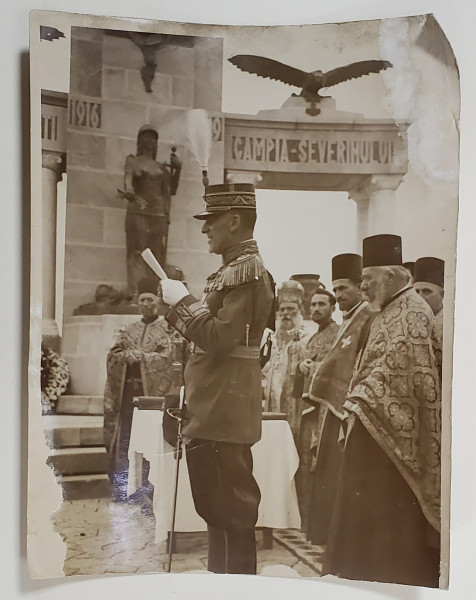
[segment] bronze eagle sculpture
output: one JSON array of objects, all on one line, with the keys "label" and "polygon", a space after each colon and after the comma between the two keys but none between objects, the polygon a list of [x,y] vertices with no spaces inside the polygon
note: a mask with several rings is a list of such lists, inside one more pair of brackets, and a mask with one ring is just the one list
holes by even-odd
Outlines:
[{"label": "bronze eagle sculpture", "polygon": [[315,107],[323,98],[319,93],[320,89],[334,86],[348,80],[379,72],[393,66],[388,60],[369,60],[356,62],[325,72],[318,70],[307,72],[275,60],[264,57],[252,55],[236,55],[227,60],[243,71],[257,75],[261,77],[279,81],[302,89],[300,94],[311,106],[305,111],[309,114],[314,115],[319,114],[320,110]]}]

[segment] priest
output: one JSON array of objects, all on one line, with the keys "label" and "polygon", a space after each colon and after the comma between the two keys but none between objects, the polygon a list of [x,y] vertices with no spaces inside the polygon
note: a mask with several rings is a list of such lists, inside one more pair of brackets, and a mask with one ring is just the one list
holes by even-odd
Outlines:
[{"label": "priest", "polygon": [[414,287],[416,291],[429,305],[435,317],[434,321],[433,336],[433,344],[441,385],[442,369],[443,320],[444,275],[444,261],[434,257],[424,257],[418,259],[415,264],[414,281]]},{"label": "priest", "polygon": [[368,303],[364,300],[360,287],[362,279],[362,259],[360,255],[347,253],[334,256],[332,260],[332,279],[333,291],[343,316],[343,321],[332,347],[315,372],[311,382],[307,402],[320,407],[321,415],[320,428],[315,441],[316,467],[312,477],[312,487],[307,530],[307,537],[314,545],[326,545],[330,519],[335,500],[336,488],[343,455],[343,449],[339,439],[345,414],[343,407],[358,351],[358,345],[361,333],[370,313]]},{"label": "priest", "polygon": [[138,288],[139,294],[138,303],[142,318],[119,332],[114,344],[107,355],[107,378],[104,402],[104,430],[105,444],[111,459],[110,473],[113,501],[120,502],[127,500],[128,460],[128,451],[131,432],[133,411],[133,398],[137,396],[162,396],[171,391],[173,380],[172,366],[173,358],[173,346],[171,330],[165,320],[159,316],[159,309],[162,304],[157,294],[158,281],[151,278],[146,278],[139,281]]},{"label": "priest", "polygon": [[298,414],[299,420],[297,424],[297,448],[300,460],[298,469],[295,477],[297,494],[303,531],[306,531],[311,492],[312,476],[315,466],[313,450],[317,433],[319,431],[321,419],[320,408],[306,404],[304,399],[308,396],[309,388],[312,377],[319,365],[328,353],[335,340],[339,327],[332,318],[335,308],[336,300],[333,294],[325,289],[317,289],[311,297],[310,310],[311,319],[318,325],[318,331],[306,340],[303,356],[296,370],[293,387],[293,395],[297,400]]},{"label": "priest", "polygon": [[285,412],[294,435],[297,435],[300,417],[300,404],[292,393],[294,378],[297,366],[303,358],[305,346],[303,340],[305,336],[303,328],[303,306],[304,288],[299,282],[291,280],[282,283],[277,292],[278,306],[276,317],[276,331],[271,335],[271,357],[262,370],[264,389],[264,410],[268,412]]},{"label": "priest", "polygon": [[331,573],[345,578],[434,587],[439,585],[439,552],[436,543],[440,526],[440,429],[441,405],[436,364],[432,346],[433,312],[410,285],[410,274],[402,265],[401,238],[394,235],[376,235],[363,240],[363,281],[361,287],[369,302],[379,312],[363,332],[360,351],[344,406],[347,433],[342,466],[322,573]]}]

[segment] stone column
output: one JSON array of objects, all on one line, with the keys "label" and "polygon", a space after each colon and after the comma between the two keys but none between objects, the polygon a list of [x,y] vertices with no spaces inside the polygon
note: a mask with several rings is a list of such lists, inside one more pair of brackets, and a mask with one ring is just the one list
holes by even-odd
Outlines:
[{"label": "stone column", "polygon": [[369,181],[366,186],[369,193],[369,220],[368,231],[369,235],[373,235],[381,233],[398,233],[399,227],[397,221],[397,210],[395,192],[403,179],[403,175],[377,175],[370,177]]},{"label": "stone column", "polygon": [[404,175],[398,174],[396,175],[374,175],[365,180],[359,187],[349,192],[349,197],[353,199],[357,202],[357,211],[358,221],[357,226],[359,239],[371,235],[382,233],[398,233],[397,210],[395,192],[403,179]]},{"label": "stone column", "polygon": [[64,157],[60,152],[42,151],[42,158],[42,334],[44,338],[51,340],[52,345],[56,345],[55,340],[58,340],[58,329],[55,317],[56,244],[57,210],[57,184],[61,179],[64,168]]},{"label": "stone column", "polygon": [[364,188],[356,188],[349,191],[349,199],[356,201],[357,213],[357,253],[361,254],[362,248],[362,239],[368,235],[369,207],[369,200],[368,191]]},{"label": "stone column", "polygon": [[226,170],[226,183],[251,183],[256,187],[262,180],[261,173],[253,171],[246,171],[230,170]]}]

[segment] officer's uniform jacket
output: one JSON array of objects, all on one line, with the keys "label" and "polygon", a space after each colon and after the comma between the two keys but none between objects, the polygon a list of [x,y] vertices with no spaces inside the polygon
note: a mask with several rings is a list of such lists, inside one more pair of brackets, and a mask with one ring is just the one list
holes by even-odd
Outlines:
[{"label": "officer's uniform jacket", "polygon": [[185,369],[185,383],[187,411],[183,432],[187,437],[236,443],[252,444],[259,440],[261,435],[261,369],[259,357],[259,346],[271,311],[274,296],[270,281],[254,240],[249,240],[230,249],[223,257],[223,266],[208,278],[203,303],[189,294],[169,311],[165,319],[193,344],[194,349]]}]

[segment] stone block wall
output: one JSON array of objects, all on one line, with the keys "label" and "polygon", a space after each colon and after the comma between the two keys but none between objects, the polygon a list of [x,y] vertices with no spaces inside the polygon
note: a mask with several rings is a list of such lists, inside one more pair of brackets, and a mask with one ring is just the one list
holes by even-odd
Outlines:
[{"label": "stone block wall", "polygon": [[[123,188],[123,169],[126,155],[136,152],[137,131],[144,123],[151,123],[168,133],[167,140],[159,140],[157,160],[168,161],[173,140],[173,124],[187,109],[202,108],[221,120],[222,40],[217,38],[191,38],[188,45],[170,45],[159,49],[156,56],[157,66],[151,93],[145,91],[140,72],[143,61],[142,52],[128,36],[121,37],[102,30],[72,28],[71,74],[68,128],[66,240],[65,257],[64,318],[70,317],[75,307],[92,300],[95,288],[101,283],[108,283],[122,289],[126,284],[125,220],[126,202],[116,191]],[[200,233],[201,223],[190,218],[203,207],[203,190],[200,165],[185,147],[178,145],[177,153],[184,164],[177,194],[172,201],[168,262],[183,268],[192,293],[199,295],[207,275],[219,265],[218,257],[208,255],[206,243]],[[210,180],[214,183],[223,182],[224,164],[223,133],[214,141],[209,165]]]}]

